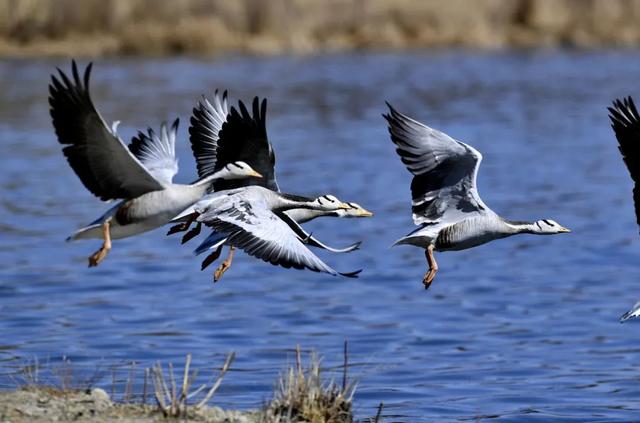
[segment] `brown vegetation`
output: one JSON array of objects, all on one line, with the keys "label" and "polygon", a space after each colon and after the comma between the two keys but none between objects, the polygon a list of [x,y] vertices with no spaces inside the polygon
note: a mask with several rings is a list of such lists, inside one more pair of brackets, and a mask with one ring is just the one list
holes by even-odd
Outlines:
[{"label": "brown vegetation", "polygon": [[[337,384],[332,380],[326,383],[321,376],[320,362],[316,355],[312,355],[311,362],[308,368],[304,370],[299,346],[296,350],[296,365],[282,375],[276,387],[275,396],[265,410],[265,420],[272,422],[300,422],[323,423],[352,423],[354,419],[352,408],[352,402],[356,387],[347,381],[345,372],[341,386]],[[345,352],[345,370],[347,367]]]},{"label": "brown vegetation", "polygon": [[170,54],[190,54],[207,55],[231,51],[265,54],[287,52],[301,53],[350,49],[390,49],[458,46],[488,48],[566,45],[575,46],[637,46],[640,42],[640,0],[394,0],[240,0],[231,2],[220,0],[36,0],[0,0],[0,54],[17,56],[56,55],[91,56],[121,54],[161,55]]},{"label": "brown vegetation", "polygon": [[[197,373],[191,369],[191,355],[187,356],[184,369],[177,378],[171,363],[166,371],[159,362],[144,372],[144,393],[138,396],[132,395],[134,370],[133,366],[125,383],[125,393],[120,402],[114,402],[115,390],[115,378],[111,397],[104,390],[91,388],[95,380],[75,381],[72,375],[73,365],[67,360],[53,369],[59,380],[55,383],[44,383],[39,378],[40,368],[38,363],[25,367],[21,389],[0,393],[0,421],[22,422],[73,421],[109,422],[114,421],[158,422],[170,420],[236,423],[354,423],[352,402],[355,386],[347,376],[348,363],[347,346],[345,342],[343,371],[341,384],[322,378],[320,360],[313,353],[308,366],[304,367],[300,348],[296,347],[296,362],[277,382],[273,398],[260,410],[242,412],[225,410],[209,405],[236,357],[232,352],[209,383],[193,388]],[[375,423],[381,422],[381,404],[376,417],[364,421]],[[147,405],[147,389],[155,399],[155,406]],[[136,397],[140,398],[142,402],[130,402]]]}]

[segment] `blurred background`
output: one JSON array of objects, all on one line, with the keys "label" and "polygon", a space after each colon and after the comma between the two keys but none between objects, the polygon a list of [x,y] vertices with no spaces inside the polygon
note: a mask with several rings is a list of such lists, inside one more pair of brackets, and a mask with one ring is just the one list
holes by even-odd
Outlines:
[{"label": "blurred background", "polygon": [[[355,400],[357,417],[373,416],[383,400],[385,421],[437,421],[499,419],[506,421],[631,421],[640,414],[638,324],[618,324],[618,317],[640,297],[640,247],[631,198],[632,184],[617,150],[605,109],[613,99],[631,94],[640,99],[640,0],[474,0],[423,1],[339,0],[210,1],[198,0],[0,0],[0,245],[0,388],[13,389],[32,363],[71,363],[75,377],[119,394],[134,365],[135,394],[141,394],[141,371],[159,360],[179,367],[190,352],[204,380],[230,350],[237,358],[214,404],[245,409],[261,406],[272,394],[274,380],[292,358],[295,345],[318,352],[331,375],[339,379],[344,339],[349,340],[351,375],[360,381]],[[69,73],[71,56],[82,66],[94,60],[91,97],[107,122],[122,120],[118,130],[125,143],[138,131],[179,116],[179,183],[197,177],[188,139],[189,116],[197,100],[217,88],[230,90],[230,104],[260,96],[268,98],[267,128],[276,152],[278,180],[283,191],[305,195],[334,194],[343,200],[357,202],[376,213],[372,219],[318,219],[307,226],[319,239],[340,247],[362,239],[362,250],[349,254],[317,254],[341,272],[365,268],[355,281],[278,268],[240,254],[221,282],[215,285],[191,252],[197,240],[183,246],[163,228],[138,237],[116,241],[108,258],[97,268],[86,268],[87,256],[98,248],[99,241],[64,243],[71,232],[102,214],[108,208],[84,188],[64,159],[49,119],[48,84],[56,66]],[[420,281],[427,266],[421,249],[388,246],[411,229],[409,175],[395,153],[382,116],[385,100],[413,117],[475,146],[484,156],[478,182],[482,199],[500,215],[516,220],[550,218],[574,230],[570,235],[549,237],[517,236],[465,251],[438,254],[440,273],[428,292]]]},{"label": "blurred background", "polygon": [[236,1],[212,0],[87,0],[80,3],[73,0],[1,0],[0,5],[0,54],[9,56],[70,55],[76,56],[181,54],[212,55],[226,52],[277,53],[309,53],[357,49],[389,50],[434,47],[461,47],[491,49],[507,47],[559,46],[592,47],[615,46],[636,46],[640,41],[640,2],[636,0],[463,0],[325,0],[240,0]]}]

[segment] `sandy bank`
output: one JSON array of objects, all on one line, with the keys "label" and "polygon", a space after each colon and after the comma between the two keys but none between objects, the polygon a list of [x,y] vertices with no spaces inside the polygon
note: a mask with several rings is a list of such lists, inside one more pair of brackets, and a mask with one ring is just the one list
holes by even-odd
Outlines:
[{"label": "sandy bank", "polygon": [[[44,388],[32,388],[7,392],[0,392],[0,421],[7,422],[47,422],[58,421],[91,422],[163,422],[168,421],[157,407],[138,404],[119,404],[112,402],[107,393],[101,389],[94,389],[86,391],[62,391]],[[205,407],[200,409],[188,411],[188,420],[198,422],[252,423],[260,421],[258,412],[248,412],[226,411],[216,407]]]},{"label": "sandy bank", "polygon": [[67,0],[0,0],[0,56],[37,56],[41,55],[90,56],[121,54],[148,55],[181,54],[209,55],[226,52],[268,53],[297,53],[357,49],[394,49],[444,47],[500,48],[505,47],[562,46],[596,47],[603,46],[640,46],[640,0],[382,0],[247,0],[231,2],[219,0]]}]

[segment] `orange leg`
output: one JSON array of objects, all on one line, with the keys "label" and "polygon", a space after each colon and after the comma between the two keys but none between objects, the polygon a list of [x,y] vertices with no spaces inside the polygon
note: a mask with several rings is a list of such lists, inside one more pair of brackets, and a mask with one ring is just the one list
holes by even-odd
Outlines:
[{"label": "orange leg", "polygon": [[235,247],[231,246],[229,254],[227,258],[216,270],[214,274],[214,283],[219,281],[225,272],[230,268],[233,258],[235,250]]},{"label": "orange leg", "polygon": [[431,245],[425,250],[425,255],[429,266],[429,270],[425,274],[424,279],[423,277],[423,282],[425,289],[429,289],[430,286],[435,277],[438,270],[438,266],[433,254],[434,247]]},{"label": "orange leg", "polygon": [[110,227],[110,219],[103,223],[102,227],[103,231],[103,237],[104,241],[102,247],[92,255],[89,258],[89,267],[96,267],[99,263],[105,259],[108,253],[111,248]]}]

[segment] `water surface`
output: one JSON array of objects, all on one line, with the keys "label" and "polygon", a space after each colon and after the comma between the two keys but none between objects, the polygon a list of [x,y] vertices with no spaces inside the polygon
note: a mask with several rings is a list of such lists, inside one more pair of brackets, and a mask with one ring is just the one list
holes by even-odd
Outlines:
[{"label": "water surface", "polygon": [[[379,402],[384,400],[386,421],[447,421],[498,418],[504,421],[627,421],[638,416],[640,366],[637,324],[620,325],[617,318],[640,297],[640,246],[631,201],[631,183],[617,153],[605,108],[614,97],[631,94],[639,98],[640,55],[635,52],[542,52],[477,54],[445,51],[401,54],[362,54],[265,58],[100,60],[95,64],[92,85],[93,98],[107,121],[121,120],[120,132],[127,140],[139,129],[178,115],[181,119],[179,150],[182,183],[196,178],[187,138],[188,117],[197,97],[216,88],[230,89],[231,98],[249,100],[256,94],[269,98],[268,131],[277,153],[278,180],[283,191],[311,195],[330,193],[375,211],[374,219],[320,219],[308,225],[321,240],[340,246],[362,239],[363,250],[346,255],[318,254],[338,270],[366,269],[357,280],[277,268],[240,254],[222,282],[214,285],[188,247],[158,230],[133,239],[117,241],[107,260],[95,270],[86,268],[86,257],[98,247],[99,241],[64,243],[64,237],[108,208],[86,191],[63,158],[50,123],[47,100],[48,75],[58,66],[69,70],[68,61],[0,61],[0,161],[0,381],[3,388],[15,386],[17,368],[37,359],[41,363],[70,359],[78,377],[94,374],[98,386],[112,387],[110,369],[135,361],[138,374],[157,360],[178,366],[190,352],[205,381],[230,350],[238,356],[215,401],[222,406],[256,408],[269,398],[276,376],[293,358],[295,344],[320,352],[328,368],[340,366],[344,339],[349,341],[351,373],[360,381],[355,403],[360,417],[373,415]],[[467,251],[437,254],[441,270],[430,291],[423,291],[421,281],[426,265],[422,250],[409,247],[388,248],[393,241],[413,229],[409,208],[409,175],[396,156],[381,115],[385,99],[418,119],[472,144],[485,155],[478,182],[481,196],[497,213],[512,219],[552,218],[574,230],[573,234],[551,237],[517,236]]]}]

